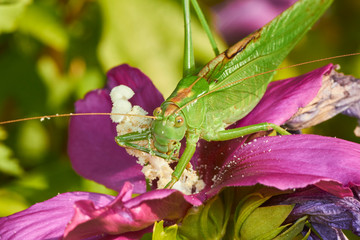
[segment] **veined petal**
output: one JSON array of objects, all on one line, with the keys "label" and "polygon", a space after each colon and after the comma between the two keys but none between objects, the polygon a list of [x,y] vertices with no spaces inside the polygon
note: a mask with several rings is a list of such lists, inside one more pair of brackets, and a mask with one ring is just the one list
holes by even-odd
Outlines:
[{"label": "veined petal", "polygon": [[289,217],[289,221],[295,220],[303,216],[308,216],[308,220],[323,239],[336,239],[332,236],[336,236],[339,232],[335,231],[340,229],[349,230],[360,236],[360,201],[354,197],[348,197],[340,198],[315,188],[303,191],[299,193],[292,194],[279,204],[294,204],[295,206]]},{"label": "veined petal", "polygon": [[106,206],[98,208],[94,205],[92,201],[86,200],[76,202],[75,207],[75,214],[65,232],[65,239],[73,239],[71,240],[81,239],[102,234],[109,234],[113,235],[139,231],[152,226],[155,221],[164,220],[176,220],[183,216],[192,205],[201,205],[200,201],[193,197],[184,195],[178,191],[174,190],[155,190],[143,194],[132,199],[127,198],[132,194],[132,184],[126,183],[122,191],[119,195],[113,202]]},{"label": "veined petal", "polygon": [[59,194],[58,196],[43,202],[36,204],[25,210],[9,216],[7,217],[0,218],[0,233],[1,239],[12,240],[21,240],[25,239],[29,240],[50,239],[61,239],[64,233],[65,228],[74,213],[74,202],[81,200],[87,200],[92,201],[95,206],[102,207],[110,203],[115,197],[107,195],[94,193],[82,192],[71,192],[69,193]]},{"label": "veined petal", "polygon": [[[78,174],[102,184],[112,189],[119,191],[126,180],[134,183],[134,193],[140,193],[145,191],[145,180],[141,170],[141,166],[136,163],[136,158],[128,155],[125,150],[117,145],[114,140],[116,133],[116,125],[111,121],[109,116],[86,116],[82,117],[73,117],[70,122],[69,129],[68,151],[73,167]],[[108,89],[95,90],[87,94],[84,99],[77,101],[75,105],[77,113],[100,112],[111,112],[112,103],[109,94],[111,88],[121,84],[131,87],[137,94],[129,101],[135,105],[139,105],[147,111],[151,112],[156,107],[160,105],[163,100],[162,96],[149,79],[140,71],[127,65],[121,65],[110,70],[108,74]]]},{"label": "veined petal", "polygon": [[[334,138],[312,135],[288,135],[286,136],[263,137],[242,146],[228,154],[226,160],[218,172],[213,179],[214,183],[208,191],[208,195],[212,196],[225,186],[249,186],[259,183],[268,186],[275,187],[282,190],[297,188],[302,188],[312,184],[320,184],[321,188],[341,197],[352,196],[349,186],[356,185],[360,185],[360,145],[352,142]],[[340,184],[334,192],[334,183]],[[331,186],[327,190],[327,182]]]}]

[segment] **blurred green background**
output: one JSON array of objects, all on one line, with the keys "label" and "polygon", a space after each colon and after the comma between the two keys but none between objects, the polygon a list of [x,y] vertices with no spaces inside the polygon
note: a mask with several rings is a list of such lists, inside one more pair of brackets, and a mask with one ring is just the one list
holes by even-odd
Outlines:
[{"label": "blurred green background", "polygon": [[[90,90],[103,87],[106,82],[105,72],[112,67],[124,63],[137,67],[150,77],[166,98],[182,75],[183,33],[182,6],[180,0],[79,0],[75,1],[57,0],[0,0],[0,121],[28,117],[73,112],[73,105],[76,100],[83,97]],[[60,193],[70,191],[90,191],[114,194],[111,190],[80,177],[72,170],[66,151],[68,118],[39,121],[31,121],[0,126],[0,216],[4,216],[24,209],[37,202],[46,200]],[[284,64],[292,64],[315,59],[360,51],[360,1],[346,0],[335,0],[334,4],[327,13],[290,55]],[[319,126],[315,131],[320,134],[335,136],[359,142],[352,132],[356,124],[356,120],[343,116],[339,116]],[[198,66],[201,66],[214,57],[207,39],[198,22],[194,20],[194,45]],[[350,57],[333,61],[341,65],[341,71],[360,78],[360,57]],[[295,76],[326,64],[326,62],[280,72],[277,79]],[[208,0],[201,3],[208,17],[215,20],[211,7],[223,1]],[[223,51],[226,45],[218,35],[218,41]]]}]

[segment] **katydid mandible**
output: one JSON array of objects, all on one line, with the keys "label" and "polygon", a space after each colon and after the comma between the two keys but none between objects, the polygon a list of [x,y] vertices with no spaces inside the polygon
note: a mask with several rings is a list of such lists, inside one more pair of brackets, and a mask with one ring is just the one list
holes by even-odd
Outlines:
[{"label": "katydid mandible", "polygon": [[[186,137],[186,147],[177,164],[170,181],[164,188],[171,188],[178,180],[195,152],[197,142],[201,139],[209,141],[225,141],[260,131],[273,129],[281,134],[289,134],[279,126],[269,123],[263,123],[229,130],[225,128],[246,116],[256,105],[265,93],[267,86],[272,80],[273,72],[295,45],[305,34],[330,5],[333,0],[303,0],[299,1],[268,24],[251,34],[222,53],[212,60],[198,73],[194,73],[194,59],[192,46],[190,22],[190,4],[189,0],[184,0],[185,36],[184,71],[184,77],[180,81],[172,94],[159,107],[155,109],[153,114],[155,118],[150,128],[138,133],[131,133],[115,137],[116,141],[120,146],[134,148],[166,158],[172,158],[173,153],[179,150],[181,140]],[[212,44],[215,54],[217,49],[200,9],[195,0],[190,1],[197,13]],[[155,149],[144,148],[131,142],[152,139]],[[264,74],[252,75],[264,72],[269,72]]]}]

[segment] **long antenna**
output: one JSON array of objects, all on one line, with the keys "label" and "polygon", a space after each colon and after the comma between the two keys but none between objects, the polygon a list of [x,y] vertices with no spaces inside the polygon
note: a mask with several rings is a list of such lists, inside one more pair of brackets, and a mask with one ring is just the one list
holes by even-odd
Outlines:
[{"label": "long antenna", "polygon": [[62,117],[84,116],[109,116],[114,115],[127,116],[136,117],[147,118],[156,119],[156,117],[152,116],[139,115],[131,114],[111,113],[70,113],[66,114],[58,114],[42,116],[32,117],[18,119],[5,121],[0,122],[0,125],[10,124],[11,123],[27,121],[32,120],[38,120],[42,121],[46,119]]},{"label": "long antenna", "polygon": [[245,80],[259,76],[277,71],[300,66],[318,62],[335,59],[345,57],[360,55],[360,53],[349,53],[351,54],[346,54],[330,57],[319,59],[309,61],[292,65],[275,69],[260,73],[244,78],[238,80],[233,82],[214,89],[202,95],[197,98],[190,101],[176,111],[176,113],[180,111],[187,106],[191,104],[199,99],[208,95],[212,93],[222,89],[241,82]]},{"label": "long antenna", "polygon": [[[319,59],[313,60],[284,67],[279,68],[250,76],[225,85],[208,92],[193,100],[189,102],[177,110],[176,112],[180,111],[187,106],[197,100],[203,97],[221,89],[234,85],[245,80],[266,74],[276,71],[282,70],[299,66],[306,65],[312,63],[318,62],[335,59],[345,57],[360,55],[360,53],[349,53],[351,54],[346,54],[330,57]],[[66,114],[58,114],[41,116],[24,118],[12,120],[4,121],[0,122],[0,125],[3,125],[18,122],[33,120],[40,120],[42,121],[46,119],[62,117],[85,116],[107,116],[116,115],[136,117],[155,119],[157,118],[153,116],[138,115],[115,113],[70,113]]]}]

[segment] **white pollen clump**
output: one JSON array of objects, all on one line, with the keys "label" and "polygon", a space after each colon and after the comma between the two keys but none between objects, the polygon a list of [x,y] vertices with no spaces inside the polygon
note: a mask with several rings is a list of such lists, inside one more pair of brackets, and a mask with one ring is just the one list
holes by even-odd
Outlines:
[{"label": "white pollen clump", "polygon": [[[116,113],[125,114],[131,111],[132,107],[131,103],[127,100],[130,99],[134,94],[134,93],[132,89],[124,85],[120,85],[115,87],[111,90],[110,95],[113,105],[112,109],[112,113]],[[124,117],[125,116],[117,115],[111,115],[111,118],[113,122],[118,123],[122,121]]]},{"label": "white pollen clump", "polygon": [[[118,124],[116,128],[118,136],[119,135],[121,135],[126,134],[132,132],[140,132],[150,127],[152,120],[153,119],[148,118],[144,118],[136,116],[124,116],[123,118]],[[133,115],[147,115],[147,112],[139,106],[136,105],[132,107],[130,111],[126,112],[126,114]]]},{"label": "white pollen clump", "polygon": [[134,93],[132,89],[124,85],[120,85],[115,87],[111,90],[110,95],[111,99],[113,103],[120,99],[129,99],[133,97]]},{"label": "white pollen clump", "polygon": [[[129,101],[125,100],[119,100],[114,103],[113,104],[112,110],[111,112],[116,114],[117,113],[123,114],[128,113],[131,111],[132,107],[131,103]],[[123,115],[111,115],[111,118],[113,122],[118,123],[122,121],[124,117]]]},{"label": "white pollen clump", "polygon": [[179,180],[179,181],[174,184],[173,189],[176,189],[186,194],[198,193],[199,192],[205,187],[205,183],[200,179],[196,172],[193,168],[191,164],[189,169],[185,169],[182,175]]},{"label": "white pollen clump", "polygon": [[[151,185],[155,180],[158,189],[164,188],[168,182],[170,182],[173,170],[169,165],[175,161],[169,159],[165,159],[131,148],[126,148],[127,153],[138,158],[137,164],[143,165],[142,171],[147,179],[148,179]],[[148,113],[139,106],[132,106],[128,100],[135,94],[128,86],[121,85],[116,87],[111,91],[110,96],[113,102],[113,106],[112,113],[120,113],[132,115],[145,115]],[[118,135],[121,135],[132,132],[140,132],[151,127],[152,119],[135,116],[111,116],[112,120],[118,123],[116,129]],[[173,189],[177,189],[185,194],[192,194],[201,191],[205,186],[205,184],[199,177],[193,169],[191,163],[184,171],[178,182],[173,187]],[[153,141],[154,140],[150,139],[150,143],[146,140],[139,141],[134,143],[141,146],[154,148]]]}]

